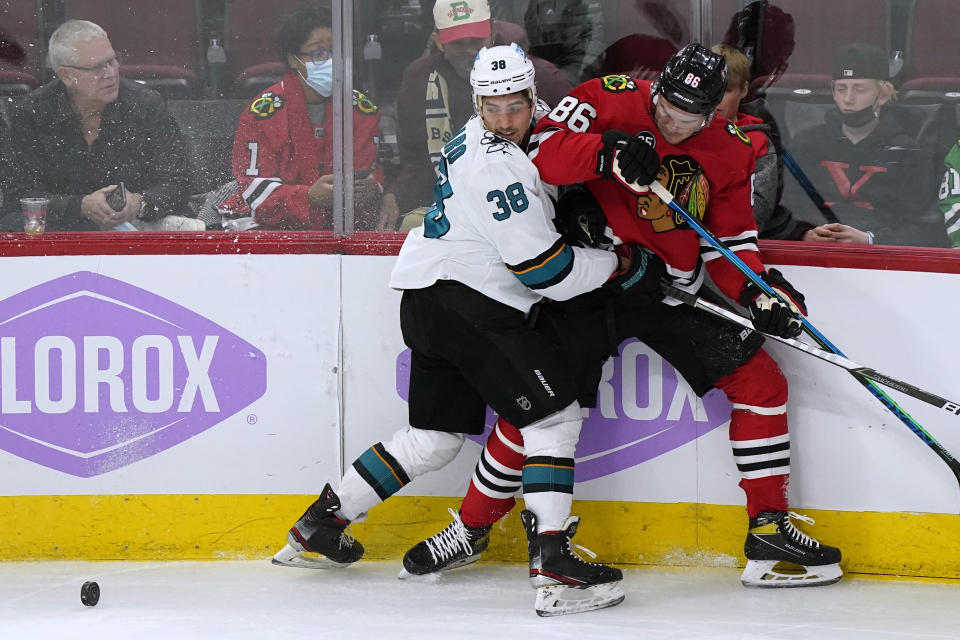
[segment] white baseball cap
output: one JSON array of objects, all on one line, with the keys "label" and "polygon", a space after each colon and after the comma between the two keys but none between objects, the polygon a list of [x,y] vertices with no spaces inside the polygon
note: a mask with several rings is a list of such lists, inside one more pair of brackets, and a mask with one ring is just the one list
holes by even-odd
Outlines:
[{"label": "white baseball cap", "polygon": [[491,34],[491,15],[488,0],[438,0],[434,6],[433,14],[439,40],[445,44],[452,41],[464,38],[489,38]]}]

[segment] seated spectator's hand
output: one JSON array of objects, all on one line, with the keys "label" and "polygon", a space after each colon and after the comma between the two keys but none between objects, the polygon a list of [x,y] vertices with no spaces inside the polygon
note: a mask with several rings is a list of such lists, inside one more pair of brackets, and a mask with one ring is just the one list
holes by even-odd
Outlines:
[{"label": "seated spectator's hand", "polygon": [[825,228],[825,225],[813,228],[805,232],[802,238],[803,241],[812,242],[826,242],[835,243],[836,239],[834,238],[833,233]]},{"label": "seated spectator's hand", "polygon": [[140,212],[143,200],[142,195],[134,192],[127,192],[126,204],[122,210],[118,212],[114,212],[113,226],[126,222],[131,222],[137,218]]},{"label": "seated spectator's hand", "polygon": [[354,181],[354,203],[356,208],[363,211],[372,212],[378,211],[381,197],[382,197],[382,191],[378,183],[372,177],[368,176]]},{"label": "seated spectator's hand", "polygon": [[395,197],[393,193],[386,193],[383,197],[380,210],[380,218],[379,229],[386,231],[395,231],[398,229],[400,214],[398,205]]},{"label": "seated spectator's hand", "polygon": [[331,211],[333,206],[333,174],[327,174],[319,178],[308,190],[307,194],[309,203],[311,207],[323,211]]},{"label": "seated spectator's hand", "polygon": [[103,229],[109,229],[123,221],[118,219],[122,212],[116,212],[106,203],[106,195],[114,189],[117,185],[110,185],[83,197],[81,204],[81,213]]},{"label": "seated spectator's hand", "polygon": [[847,225],[840,223],[829,223],[817,228],[829,233],[832,237],[834,242],[849,244],[870,244],[870,239],[868,233]]}]

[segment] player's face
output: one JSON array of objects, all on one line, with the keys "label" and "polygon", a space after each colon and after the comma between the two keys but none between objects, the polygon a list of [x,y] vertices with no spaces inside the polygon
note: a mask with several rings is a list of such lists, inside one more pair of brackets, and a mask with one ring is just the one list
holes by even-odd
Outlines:
[{"label": "player's face", "polygon": [[853,112],[862,110],[874,105],[878,102],[880,95],[880,87],[878,81],[871,79],[857,79],[853,80],[835,80],[833,84],[833,92],[835,103],[842,112]]},{"label": "player's face", "polygon": [[109,40],[105,37],[77,43],[75,48],[76,54],[71,64],[61,66],[60,75],[69,90],[79,102],[96,102],[105,104],[113,101],[117,98],[119,87],[119,63]]},{"label": "player's face", "polygon": [[502,96],[487,96],[483,98],[481,116],[485,127],[500,136],[513,142],[519,146],[529,131],[532,118],[532,106],[526,93],[521,92]]},{"label": "player's face", "polygon": [[662,95],[658,97],[654,115],[655,121],[660,132],[668,143],[674,145],[679,144],[697,132],[706,120],[704,115],[688,113],[672,105]]}]

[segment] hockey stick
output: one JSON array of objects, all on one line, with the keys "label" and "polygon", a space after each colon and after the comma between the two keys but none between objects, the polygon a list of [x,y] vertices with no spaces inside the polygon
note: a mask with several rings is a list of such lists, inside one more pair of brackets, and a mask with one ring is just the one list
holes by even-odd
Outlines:
[{"label": "hockey stick", "polygon": [[784,164],[788,169],[817,208],[828,222],[833,223],[838,223],[840,222],[830,206],[826,204],[825,200],[803,171],[789,152],[785,147],[781,147],[781,158]]},{"label": "hockey stick", "polygon": [[[864,377],[909,396],[941,409],[955,416],[960,416],[960,403],[948,400],[910,384],[896,379],[859,364],[847,358],[799,340],[768,334],[763,334],[768,338],[789,346],[844,369],[855,375]],[[664,282],[662,288],[665,294],[690,306],[700,309],[749,329],[755,330],[750,319]]]},{"label": "hockey stick", "polygon": [[[655,180],[648,186],[666,205],[675,212],[700,236],[755,285],[768,295],[778,300],[789,308],[789,304],[756,273],[728,248],[717,237],[681,206],[675,202],[672,194],[661,184]],[[960,484],[960,463],[942,445],[881,389],[874,383],[865,377],[853,373],[854,378],[860,383],[947,464]],[[846,356],[802,315],[797,314],[797,318],[806,332],[823,348],[842,357]]]}]

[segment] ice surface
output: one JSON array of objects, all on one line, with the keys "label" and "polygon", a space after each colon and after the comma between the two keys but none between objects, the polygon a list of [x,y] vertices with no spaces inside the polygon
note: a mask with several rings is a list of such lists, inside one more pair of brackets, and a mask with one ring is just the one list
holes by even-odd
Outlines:
[{"label": "ice surface", "polygon": [[[626,602],[612,609],[542,620],[533,613],[534,592],[526,582],[524,565],[476,565],[446,574],[440,581],[397,581],[399,562],[363,562],[347,569],[324,571],[273,566],[264,560],[248,562],[91,563],[87,562],[0,563],[0,637],[4,640],[57,639],[122,640],[320,638],[388,638],[392,640],[444,638],[590,640],[597,638],[802,640],[960,638],[960,584],[952,584],[846,578],[834,586],[769,591],[742,588],[738,571],[730,569],[628,569],[625,573]],[[97,580],[102,592],[99,606],[88,608],[80,604],[80,587],[85,580]]]}]

